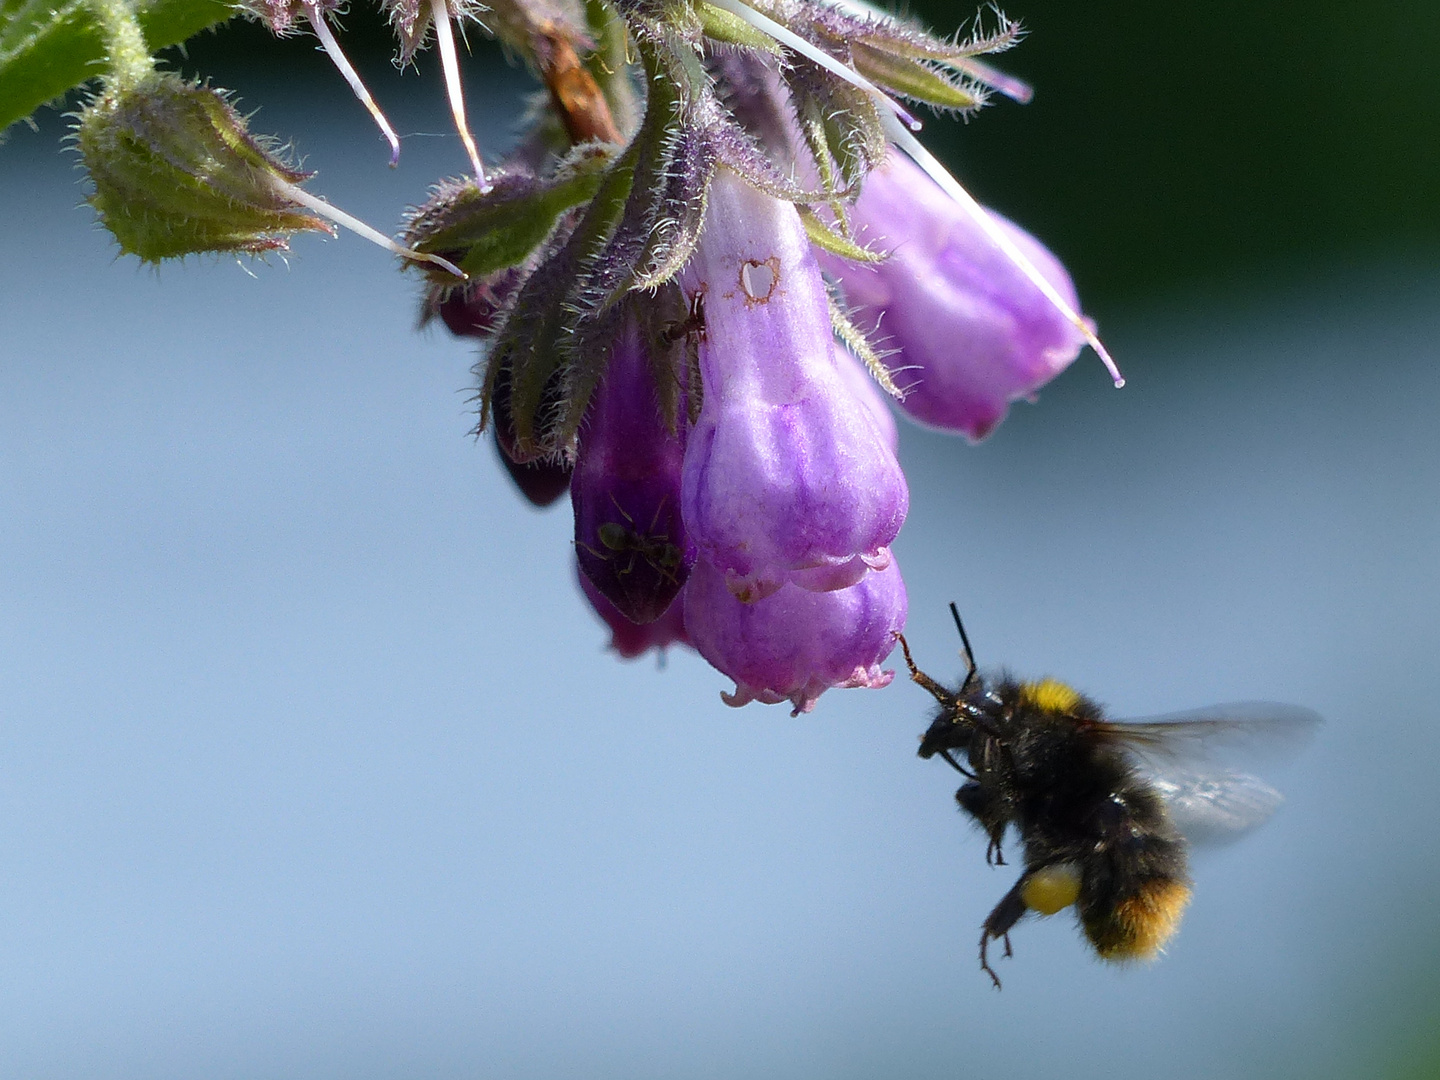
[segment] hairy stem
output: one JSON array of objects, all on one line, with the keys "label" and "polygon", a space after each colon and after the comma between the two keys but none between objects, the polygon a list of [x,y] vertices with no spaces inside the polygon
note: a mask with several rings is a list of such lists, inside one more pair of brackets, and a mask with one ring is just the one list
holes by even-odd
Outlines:
[{"label": "hairy stem", "polygon": [[126,0],[89,0],[107,49],[111,79],[122,84],[133,84],[153,72],[154,64],[133,8]]}]

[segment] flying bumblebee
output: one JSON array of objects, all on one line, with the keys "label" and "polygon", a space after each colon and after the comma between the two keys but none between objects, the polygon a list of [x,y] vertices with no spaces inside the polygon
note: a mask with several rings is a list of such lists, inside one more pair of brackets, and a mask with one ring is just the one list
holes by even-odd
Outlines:
[{"label": "flying bumblebee", "polygon": [[897,634],[912,680],[931,693],[941,705],[918,750],[922,758],[940,757],[966,778],[955,799],[988,836],[987,863],[1003,866],[1002,843],[1013,826],[1023,849],[1025,871],[984,921],[979,949],[981,968],[1000,987],[987,955],[990,942],[1003,940],[1005,956],[1012,955],[1009,932],[1028,911],[1050,916],[1074,904],[1083,932],[1101,959],[1120,962],[1154,957],[1174,934],[1190,897],[1186,839],[1221,839],[1260,825],[1281,802],[1280,794],[1256,777],[1220,766],[1225,751],[1290,750],[1302,743],[1321,718],[1310,710],[1280,703],[1246,702],[1139,720],[1112,722],[1097,703],[1057,680],[1022,682],[1004,674],[990,681],[980,675],[956,607],[951,604],[968,671],[954,692],[917,669],[904,636]]}]

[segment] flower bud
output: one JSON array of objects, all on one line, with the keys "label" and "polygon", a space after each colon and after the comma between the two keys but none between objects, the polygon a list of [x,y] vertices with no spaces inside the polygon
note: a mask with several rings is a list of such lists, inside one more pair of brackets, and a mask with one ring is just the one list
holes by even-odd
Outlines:
[{"label": "flower bud", "polygon": [[702,560],[696,563],[684,593],[685,621],[690,640],[704,659],[736,682],[735,694],[721,694],[727,704],[738,707],[752,701],[773,704],[788,700],[795,706],[792,715],[811,711],[820,695],[830,687],[886,687],[895,674],[878,666],[894,648],[894,634],[904,629],[908,599],[898,566],[893,559],[885,569],[866,573],[859,583],[846,588],[819,593],[787,584],[778,591],[753,603],[742,603],[731,594],[723,572]]},{"label": "flower bud", "polygon": [[503,319],[510,303],[523,283],[525,274],[521,268],[511,267],[457,286],[429,285],[422,302],[420,322],[422,326],[438,316],[452,334],[459,337],[487,338],[492,335]]},{"label": "flower bud", "polygon": [[871,567],[884,566],[908,508],[908,490],[896,458],[837,366],[826,289],[795,208],[750,187],[722,168],[713,182],[698,251],[681,276],[685,294],[703,299],[704,335],[698,346],[703,392],[701,413],[687,441],[682,480],[682,514],[702,556],[724,574],[735,597],[755,601],[791,581],[805,588],[824,590],[853,586]]},{"label": "flower bud", "polygon": [[517,462],[514,447],[514,426],[510,408],[510,394],[508,378],[497,383],[492,402],[491,428],[497,453],[515,485],[526,499],[539,508],[548,507],[569,490],[572,467],[569,462],[539,458]]},{"label": "flower bud", "polygon": [[577,575],[582,591],[594,610],[612,631],[610,646],[622,659],[636,659],[652,649],[658,649],[662,656],[669,645],[690,645],[685,629],[683,591],[659,618],[643,625],[637,624],[628,619],[603,595],[577,566]]},{"label": "flower bud", "polygon": [[580,433],[571,493],[574,510],[576,553],[581,572],[632,623],[647,624],[663,616],[687,579],[697,553],[681,518],[680,486],[684,439],[668,430],[663,420],[646,342],[634,311],[627,313],[601,382],[590,401]]},{"label": "flower bud", "polygon": [[[891,254],[879,264],[859,264],[820,252],[821,264],[840,281],[857,323],[872,334],[878,346],[899,349],[884,359],[898,384],[907,391],[900,406],[913,418],[926,425],[982,440],[1006,414],[1010,402],[1032,394],[1074,360],[1085,342],[1081,334],[995,244],[973,218],[906,157],[893,151],[883,166],[869,173],[853,212],[854,233],[860,242]],[[1042,274],[1073,307],[1078,307],[1073,284],[1060,262],[1040,242],[998,214],[991,215]]]},{"label": "flower bud", "polygon": [[286,191],[310,175],[286,167],[247,131],[246,124],[221,92],[165,73],[151,73],[134,82],[108,85],[83,109],[76,130],[77,143],[96,189],[89,200],[125,252],[149,261],[201,252],[262,252],[286,249],[288,233],[301,230],[334,232],[328,224],[306,212]]},{"label": "flower bud", "polygon": [[261,22],[276,36],[286,36],[297,32],[308,25],[312,16],[317,18],[334,11],[343,5],[339,0],[263,0],[241,0],[236,5],[241,12]]}]

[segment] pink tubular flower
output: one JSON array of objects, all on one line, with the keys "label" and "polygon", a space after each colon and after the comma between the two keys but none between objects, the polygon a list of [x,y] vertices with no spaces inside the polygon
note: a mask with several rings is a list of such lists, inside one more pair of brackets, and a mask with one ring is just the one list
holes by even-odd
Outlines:
[{"label": "pink tubular flower", "polygon": [[681,518],[680,485],[684,438],[666,430],[639,322],[632,311],[625,318],[602,381],[591,399],[580,434],[575,467],[570,487],[574,510],[576,555],[583,575],[632,623],[647,624],[663,616],[681,589],[697,554]]},{"label": "pink tubular flower", "polygon": [[[980,440],[1004,418],[1010,402],[1030,395],[1070,364],[1085,343],[1081,334],[991,240],[979,224],[906,157],[893,151],[885,163],[868,175],[852,215],[859,241],[890,255],[883,263],[862,266],[821,252],[822,264],[840,283],[862,326],[880,346],[899,349],[884,360],[898,385],[908,391],[900,407],[920,423]],[[991,214],[1030,261],[1073,307],[1079,307],[1073,285],[1063,266],[1039,241],[1004,218]]]},{"label": "pink tubular flower", "polygon": [[685,624],[693,645],[709,663],[736,682],[735,694],[721,694],[727,704],[738,707],[752,701],[773,704],[788,700],[795,706],[792,715],[811,711],[820,695],[829,688],[885,687],[895,674],[878,666],[894,649],[894,634],[903,630],[907,612],[907,596],[897,563],[892,560],[885,569],[867,572],[857,585],[819,593],[788,584],[764,599],[744,604],[730,593],[723,572],[703,561],[696,564],[684,594]]},{"label": "pink tubular flower", "polygon": [[680,278],[686,295],[703,299],[705,335],[698,348],[704,395],[700,417],[688,437],[682,476],[682,512],[702,557],[723,573],[732,593],[743,601],[763,599],[789,582],[820,591],[853,586],[871,568],[883,568],[908,508],[908,489],[893,452],[836,364],[826,288],[795,208],[754,189],[722,167],[713,181],[699,248]]}]

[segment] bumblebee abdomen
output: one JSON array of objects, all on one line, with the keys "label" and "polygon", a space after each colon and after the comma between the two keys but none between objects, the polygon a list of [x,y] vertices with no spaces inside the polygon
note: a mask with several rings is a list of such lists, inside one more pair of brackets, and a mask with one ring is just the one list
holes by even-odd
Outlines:
[{"label": "bumblebee abdomen", "polygon": [[1152,877],[1129,885],[1123,894],[1106,896],[1102,899],[1086,898],[1082,889],[1080,905],[1081,921],[1086,935],[1099,956],[1108,961],[1122,962],[1150,959],[1160,952],[1176,932],[1191,895],[1189,884],[1185,879],[1174,877]]}]

